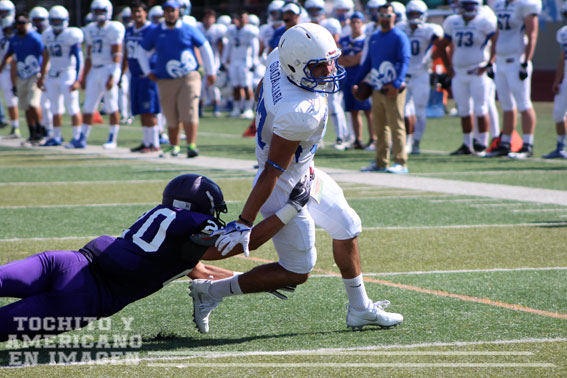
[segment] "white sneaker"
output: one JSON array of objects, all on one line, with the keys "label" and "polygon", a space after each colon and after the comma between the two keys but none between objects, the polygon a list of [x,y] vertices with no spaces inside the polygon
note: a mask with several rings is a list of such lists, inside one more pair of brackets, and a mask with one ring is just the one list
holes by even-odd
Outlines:
[{"label": "white sneaker", "polygon": [[209,287],[211,286],[212,282],[211,280],[200,279],[196,279],[191,281],[190,290],[190,295],[193,299],[193,318],[199,332],[202,333],[208,333],[209,329],[209,315],[214,308],[219,305],[222,299],[216,299],[208,294]]},{"label": "white sneaker", "polygon": [[239,118],[248,119],[250,120],[254,118],[254,111],[253,113],[252,109],[246,109],[240,116],[241,117]]},{"label": "white sneaker", "polygon": [[391,304],[386,300],[373,303],[373,307],[371,309],[364,311],[358,311],[347,304],[348,311],[347,314],[347,327],[351,327],[354,331],[355,328],[361,329],[365,325],[377,325],[383,328],[387,328],[395,326],[399,324],[403,321],[403,315],[396,313],[390,313],[383,310]]},{"label": "white sneaker", "polygon": [[106,149],[116,149],[117,147],[117,143],[115,142],[110,142],[110,141],[108,142],[103,144],[103,148]]}]

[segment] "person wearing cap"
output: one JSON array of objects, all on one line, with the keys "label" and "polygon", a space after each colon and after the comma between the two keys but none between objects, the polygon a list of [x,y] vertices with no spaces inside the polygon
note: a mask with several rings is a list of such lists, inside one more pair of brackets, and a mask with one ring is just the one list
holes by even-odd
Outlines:
[{"label": "person wearing cap", "polygon": [[41,141],[43,137],[43,130],[40,124],[41,116],[41,106],[40,101],[42,92],[37,84],[40,74],[40,70],[44,46],[40,34],[31,27],[29,21],[27,14],[21,13],[16,16],[16,34],[10,38],[8,49],[0,65],[0,72],[4,68],[8,59],[13,55],[16,58],[11,60],[11,78],[14,86],[13,92],[18,95],[18,102],[19,108],[25,111],[27,121],[30,134],[28,141],[35,144]]},{"label": "person wearing cap", "polygon": [[[353,96],[352,91],[353,82],[360,68],[360,64],[362,56],[362,51],[365,43],[366,37],[363,32],[364,20],[364,16],[360,11],[355,11],[350,18],[350,24],[351,34],[343,37],[338,41],[343,54],[339,58],[338,63],[346,69],[346,78],[342,87],[344,98],[345,111],[350,112],[352,117],[352,125],[355,137],[354,141],[351,148],[375,150],[376,137],[373,131],[371,107],[370,100],[359,101]],[[370,141],[365,147],[362,142],[362,120],[359,112],[363,111],[366,117]]]},{"label": "person wearing cap", "polygon": [[[374,127],[377,136],[376,159],[369,166],[362,168],[362,171],[373,171],[395,173],[408,173],[406,145],[406,134],[404,122],[405,88],[405,79],[410,59],[410,44],[406,35],[400,30],[394,27],[396,15],[390,2],[379,6],[379,17],[381,30],[371,35],[365,48],[367,52],[362,61],[360,70],[353,83],[360,83],[369,72],[371,76],[372,94],[372,108]],[[394,164],[389,168],[390,152],[390,140],[392,143]],[[358,92],[358,85],[353,85],[353,93]]]},{"label": "person wearing cap", "polygon": [[271,51],[277,47],[281,38],[285,31],[298,24],[300,20],[301,10],[297,4],[293,3],[288,3],[281,9],[284,25],[277,29],[275,31],[269,43]]},{"label": "person wearing cap", "polygon": [[[171,147],[171,156],[178,156],[180,151],[179,142],[180,123],[182,124],[187,137],[187,158],[198,157],[198,151],[196,143],[199,119],[198,114],[198,107],[201,90],[201,77],[198,71],[199,65],[195,52],[195,48],[199,49],[209,85],[215,84],[216,72],[213,52],[205,36],[195,27],[183,22],[180,16],[179,4],[175,0],[170,0],[163,3],[164,20],[145,35],[138,53],[138,60],[145,75],[158,83],[161,107],[166,119]],[[154,69],[150,70],[148,54],[144,50],[149,51],[154,50],[156,55],[156,64]]]}]

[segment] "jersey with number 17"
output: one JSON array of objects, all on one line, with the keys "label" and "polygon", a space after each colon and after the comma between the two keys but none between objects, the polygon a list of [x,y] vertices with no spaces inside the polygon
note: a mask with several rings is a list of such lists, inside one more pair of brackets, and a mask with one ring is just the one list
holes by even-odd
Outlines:
[{"label": "jersey with number 17", "polygon": [[279,178],[276,184],[285,191],[290,192],[298,181],[307,173],[318,146],[325,133],[327,120],[327,100],[325,94],[308,91],[292,84],[280,67],[278,49],[270,53],[267,60],[265,73],[256,111],[256,123],[257,127],[256,142],[256,154],[260,169],[264,167],[268,157],[272,136],[276,135],[287,140],[300,142],[289,166]]},{"label": "jersey with number 17", "polygon": [[99,27],[98,22],[92,22],[83,29],[85,37],[85,43],[87,46],[91,46],[91,61],[93,66],[112,64],[112,54],[111,46],[113,45],[122,44],[124,37],[125,29],[121,22],[113,21],[106,21],[102,27]]}]

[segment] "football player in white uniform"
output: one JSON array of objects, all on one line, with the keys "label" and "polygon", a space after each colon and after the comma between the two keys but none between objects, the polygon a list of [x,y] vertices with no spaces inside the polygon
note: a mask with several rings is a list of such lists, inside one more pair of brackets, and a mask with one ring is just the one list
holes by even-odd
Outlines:
[{"label": "football player in white uniform", "polygon": [[148,13],[148,18],[152,24],[156,24],[154,25],[160,24],[163,20],[164,15],[163,8],[159,5],[157,5],[152,7]]},{"label": "football player in white uniform", "polygon": [[375,32],[379,30],[380,26],[378,16],[379,12],[379,8],[387,1],[384,0],[369,0],[365,7],[365,11],[368,17],[369,21],[366,25],[364,31],[367,36],[371,35]]},{"label": "football player in white uniform", "polygon": [[[342,105],[342,94],[340,91],[335,93],[329,94],[328,98],[329,108],[329,116],[333,124],[336,137],[336,142],[333,147],[338,150],[344,150],[349,148],[356,138],[354,136],[354,132],[350,130],[346,120],[345,114]],[[309,15],[311,22],[319,24],[329,31],[338,44],[341,34],[341,25],[340,21],[334,18],[325,18],[325,2],[322,0],[306,0],[305,7]]]},{"label": "football player in white uniform", "polygon": [[[208,40],[213,52],[214,58],[214,65],[218,72],[220,66],[221,56],[224,45],[223,38],[226,33],[227,29],[224,25],[216,23],[216,11],[209,9],[205,10],[202,22],[198,23],[198,28]],[[218,118],[221,114],[220,109],[221,93],[218,86],[208,84],[206,77],[203,77],[202,88],[201,102],[205,102],[205,100],[209,100],[212,104],[213,115]]]},{"label": "football player in white uniform", "polygon": [[[51,110],[51,106],[49,98],[46,92],[43,92],[41,100],[42,114],[42,131],[44,132],[44,136],[51,137],[53,132],[53,114]],[[46,8],[40,6],[36,6],[30,10],[29,16],[31,23],[37,32],[41,35],[48,27],[48,17],[49,13]]]},{"label": "football player in white uniform", "polygon": [[[8,110],[10,121],[11,130],[8,136],[10,138],[19,138],[21,135],[19,126],[18,98],[13,91],[14,86],[11,77],[10,68],[6,67],[0,73],[0,84]],[[0,40],[0,61],[3,60],[9,46],[9,40],[15,33],[14,24],[15,20],[13,16],[7,16],[0,19],[0,27],[2,28],[2,32]],[[12,3],[5,0],[0,2],[0,13],[3,13],[3,7],[8,3],[13,7]]]},{"label": "football player in white uniform", "polygon": [[334,0],[332,7],[332,17],[340,22],[341,29],[340,33],[341,33],[340,37],[348,36],[351,35],[351,29],[349,24],[351,15],[354,10],[354,4],[352,0]]},{"label": "football player in white uniform", "polygon": [[258,28],[252,25],[248,24],[248,13],[243,11],[233,18],[233,25],[229,26],[226,35],[227,40],[223,53],[222,62],[228,67],[231,84],[233,88],[234,107],[230,117],[240,117],[246,119],[250,119],[254,118],[254,113],[252,109],[254,103],[253,84],[253,74],[255,67],[258,63],[259,53],[259,47]]},{"label": "football player in white uniform", "polygon": [[[494,49],[496,55],[495,66],[495,76],[496,88],[503,112],[503,123],[501,140],[498,146],[490,155],[495,156],[506,156],[522,158],[532,156],[536,116],[531,100],[531,88],[532,60],[535,50],[538,33],[538,17],[541,12],[542,6],[541,0],[496,0],[492,6],[498,18],[498,27]],[[516,126],[517,111],[521,112],[523,136],[523,147],[516,153],[510,153],[510,144],[513,132]]]},{"label": "football player in white uniform", "polygon": [[[123,68],[118,84],[119,90],[119,99],[118,103],[119,107],[119,112],[121,117],[120,122],[121,125],[131,125],[134,119],[131,112],[130,97],[130,82],[131,74],[128,66],[124,72]],[[119,21],[124,25],[125,29],[133,24],[131,7],[124,7],[119,14]]]},{"label": "football player in white uniform", "polygon": [[[488,17],[484,12],[480,13],[480,0],[461,0],[459,4],[460,12],[445,19],[443,26],[445,37],[438,42],[440,56],[447,69],[447,73],[452,79],[452,90],[459,114],[463,133],[463,144],[450,155],[467,155],[473,153],[473,112],[476,117],[481,138],[480,142],[485,149],[488,143],[489,120],[487,99],[488,93],[488,78],[485,71],[488,67],[489,55],[486,46],[489,40],[494,41],[496,29],[496,19]],[[452,45],[453,53],[450,60],[446,48]],[[473,100],[474,108],[471,113],[471,99]]]},{"label": "football player in white uniform", "polygon": [[[557,135],[557,142],[556,149],[542,156],[544,159],[567,158],[566,145],[567,117],[567,80],[566,76],[567,56],[567,26],[564,26],[557,31],[556,38],[561,50],[552,90],[555,95],[554,101],[553,120],[555,122]],[[564,2],[561,8],[561,12],[565,22],[567,20],[567,2]]]},{"label": "football player in white uniform", "polygon": [[[209,332],[208,320],[210,312],[220,303],[223,297],[271,290],[304,283],[316,262],[315,225],[320,226],[332,236],[335,260],[341,272],[349,300],[347,326],[359,328],[365,325],[388,327],[399,324],[403,319],[402,315],[383,311],[385,302],[374,302],[367,297],[361,273],[357,237],[361,230],[360,218],[348,204],[340,187],[327,175],[313,167],[313,156],[325,132],[327,117],[327,102],[325,94],[340,90],[339,82],[344,76],[344,68],[335,65],[340,53],[333,38],[325,28],[312,22],[294,26],[283,34],[278,47],[268,58],[266,74],[260,86],[256,120],[258,128],[256,155],[260,167],[252,190],[237,221],[230,222],[227,226],[228,231],[216,241],[221,253],[227,253],[236,245],[241,244],[247,254],[251,227],[259,212],[265,217],[276,214],[285,225],[272,239],[280,261],[259,266],[246,273],[213,282],[201,279],[193,280],[191,286],[194,308],[194,318],[200,332]],[[305,179],[313,179],[311,195],[307,208],[279,211],[295,184]]]},{"label": "football player in white uniform", "polygon": [[420,143],[426,127],[426,110],[430,92],[429,66],[431,58],[431,48],[436,40],[443,38],[443,30],[439,24],[426,23],[428,7],[422,0],[411,0],[407,5],[406,9],[407,21],[401,22],[396,26],[406,34],[410,42],[411,54],[408,73],[405,115],[408,135],[408,150],[413,154],[420,154]]},{"label": "football player in white uniform", "polygon": [[117,84],[121,74],[122,47],[125,31],[124,27],[119,21],[111,21],[112,15],[112,5],[109,0],[94,0],[91,4],[91,10],[95,20],[84,28],[84,32],[86,47],[86,58],[83,79],[81,85],[86,90],[83,108],[83,116],[84,120],[81,140],[72,140],[68,147],[77,148],[85,148],[93,121],[93,114],[103,96],[105,109],[110,116],[110,124],[108,141],[102,146],[107,149],[112,149],[116,148],[119,129],[118,92]]},{"label": "football player in white uniform", "polygon": [[267,23],[263,25],[259,28],[260,50],[260,56],[267,56],[268,51],[270,47],[269,43],[273,36],[275,30],[284,25],[281,10],[285,3],[283,0],[273,0],[268,7],[268,18]]},{"label": "football player in white uniform", "polygon": [[38,86],[44,89],[51,106],[53,114],[53,136],[45,142],[42,146],[58,146],[62,144],[62,137],[61,128],[63,121],[63,115],[65,106],[70,117],[73,130],[73,139],[79,139],[81,134],[81,126],[82,120],[79,103],[79,81],[82,65],[82,54],[81,45],[83,41],[83,34],[80,29],[73,27],[68,27],[69,19],[69,12],[62,6],[53,6],[49,12],[49,23],[51,27],[44,31],[42,35],[42,40],[45,46],[41,71],[41,76],[38,82]]}]

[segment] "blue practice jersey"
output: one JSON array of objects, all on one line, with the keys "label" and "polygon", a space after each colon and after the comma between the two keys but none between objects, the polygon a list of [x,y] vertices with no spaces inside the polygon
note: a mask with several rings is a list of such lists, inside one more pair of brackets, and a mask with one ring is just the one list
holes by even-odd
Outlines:
[{"label": "blue practice jersey", "polygon": [[[144,38],[149,33],[151,29],[157,27],[150,22],[148,20],[145,25],[138,29],[133,25],[127,28],[125,32],[124,45],[126,49],[128,58],[128,67],[132,76],[136,77],[141,76],[145,76],[139,64],[137,57],[138,49],[142,48],[141,45]],[[155,70],[156,56],[154,53],[150,59],[150,68]]]},{"label": "blue practice jersey", "polygon": [[169,79],[182,77],[198,69],[199,65],[194,52],[195,47],[200,47],[207,41],[205,37],[197,28],[179,20],[173,29],[168,28],[163,22],[150,30],[144,38],[141,46],[146,50],[155,50],[157,58],[155,72],[156,76],[161,79]]},{"label": "blue practice jersey", "polygon": [[112,294],[124,298],[124,305],[156,292],[168,283],[187,274],[198,262],[208,247],[214,243],[214,238],[201,237],[221,228],[220,223],[212,216],[187,210],[158,205],[142,216],[118,238],[102,236],[90,242],[80,250],[93,264],[95,273]]},{"label": "blue practice jersey", "polygon": [[286,29],[285,25],[284,25],[275,30],[269,43],[270,44],[270,48],[273,49],[277,48],[279,44],[279,42],[284,33],[285,33]]},{"label": "blue practice jersey", "polygon": [[26,79],[31,77],[40,73],[44,46],[40,34],[30,28],[25,36],[21,37],[17,34],[10,38],[10,41],[8,49],[8,54],[15,54],[17,62],[17,68],[18,76],[22,79]]},{"label": "blue practice jersey", "polygon": [[[340,38],[339,43],[343,56],[352,56],[356,55],[362,51],[365,43],[366,36],[364,34],[356,38],[354,38],[350,35]],[[345,67],[347,80],[351,79],[352,80],[354,79],[360,67],[360,63],[359,65],[349,67]]]}]

